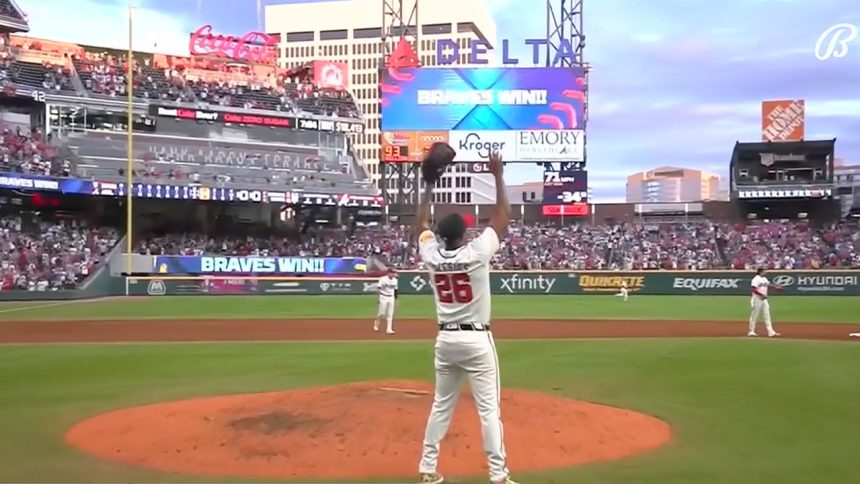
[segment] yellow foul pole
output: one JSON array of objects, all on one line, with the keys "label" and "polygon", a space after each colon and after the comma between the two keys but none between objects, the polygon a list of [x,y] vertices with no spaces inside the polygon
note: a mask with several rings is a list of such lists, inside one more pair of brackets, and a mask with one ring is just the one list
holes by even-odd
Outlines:
[{"label": "yellow foul pole", "polygon": [[128,5],[128,41],[127,64],[127,147],[126,186],[126,205],[127,209],[126,218],[126,272],[129,276],[132,272],[133,224],[133,200],[132,196],[133,176],[133,131],[132,127],[133,123],[133,72],[132,25],[132,6]]}]

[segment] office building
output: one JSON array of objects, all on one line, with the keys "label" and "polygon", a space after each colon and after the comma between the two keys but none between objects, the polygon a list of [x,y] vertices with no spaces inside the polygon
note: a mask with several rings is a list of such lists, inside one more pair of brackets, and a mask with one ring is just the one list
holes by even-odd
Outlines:
[{"label": "office building", "polygon": [[[380,148],[379,69],[384,57],[381,39],[383,16],[383,4],[381,0],[334,0],[326,1],[265,6],[265,33],[280,36],[280,68],[291,68],[303,65],[315,60],[328,60],[347,63],[349,70],[349,85],[366,121],[365,133],[353,136],[356,155],[366,163],[370,174],[376,181],[382,176],[379,161]],[[470,53],[469,40],[485,39],[494,47],[496,43],[496,26],[482,0],[433,0],[421,3],[418,12],[420,25],[418,45],[414,46],[423,67],[433,67],[436,61],[436,43],[438,39],[451,39],[458,43],[460,56],[457,66],[467,67]],[[444,203],[490,203],[494,196],[493,185],[489,175],[472,173],[465,167],[445,175],[439,186],[437,201]],[[404,17],[411,9],[411,2],[404,1]]]},{"label": "office building", "polygon": [[631,203],[674,203],[719,200],[721,196],[720,185],[720,177],[715,174],[697,170],[674,167],[663,167],[652,170],[638,173],[628,176],[626,190],[626,202]]}]

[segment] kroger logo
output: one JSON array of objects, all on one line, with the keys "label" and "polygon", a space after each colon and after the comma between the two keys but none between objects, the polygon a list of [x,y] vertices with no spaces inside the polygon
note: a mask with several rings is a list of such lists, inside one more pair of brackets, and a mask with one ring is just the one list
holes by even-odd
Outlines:
[{"label": "kroger logo", "polygon": [[449,136],[449,142],[458,152],[457,161],[479,161],[488,160],[492,152],[499,152],[503,158],[514,159],[516,155],[516,140],[513,131],[450,131]]},{"label": "kroger logo", "polygon": [[773,283],[779,286],[786,287],[792,286],[795,281],[794,277],[787,275],[779,275],[773,278]]}]

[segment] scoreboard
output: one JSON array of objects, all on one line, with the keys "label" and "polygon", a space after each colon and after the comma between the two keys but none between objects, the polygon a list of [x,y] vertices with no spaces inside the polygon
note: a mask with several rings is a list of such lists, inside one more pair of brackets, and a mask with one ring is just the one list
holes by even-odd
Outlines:
[{"label": "scoreboard", "polygon": [[587,172],[583,170],[566,170],[562,171],[546,170],[544,174],[543,187],[543,201],[542,211],[544,216],[588,216],[588,191]]},{"label": "scoreboard", "polygon": [[422,161],[424,156],[433,144],[437,142],[448,142],[448,131],[388,131],[381,134],[381,161],[384,163],[418,163]]}]

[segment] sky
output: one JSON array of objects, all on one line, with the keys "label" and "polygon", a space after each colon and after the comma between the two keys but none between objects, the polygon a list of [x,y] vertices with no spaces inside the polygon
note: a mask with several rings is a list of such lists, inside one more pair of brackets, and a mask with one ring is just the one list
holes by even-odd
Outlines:
[{"label": "sky", "polygon": [[[773,99],[804,99],[806,103],[806,139],[836,139],[837,157],[850,164],[860,164],[860,36],[847,45],[847,55],[820,60],[815,55],[816,42],[825,29],[844,22],[860,27],[860,3],[856,0],[728,0],[584,0],[584,28],[587,38],[584,57],[590,65],[587,165],[594,202],[623,201],[627,174],[664,166],[679,166],[712,171],[725,177],[735,141],[759,141],[761,101]],[[257,0],[132,0],[135,10],[135,48],[187,55],[187,34],[203,23],[212,24],[217,32],[240,34],[262,26]],[[119,48],[126,47],[126,0],[16,0],[29,17],[32,36]],[[500,38],[510,38],[513,54],[524,60],[531,57],[522,40],[546,37],[546,14],[543,0],[463,0],[484,2],[495,20]],[[540,172],[535,166],[508,167],[509,183],[540,180]],[[297,1],[259,0],[262,5],[292,3]],[[419,12],[432,7],[432,0],[422,0]]]}]

